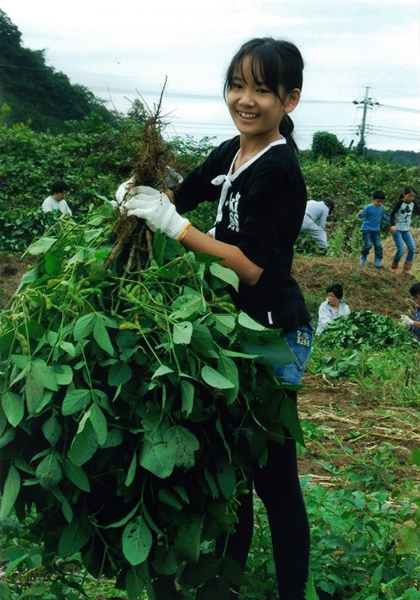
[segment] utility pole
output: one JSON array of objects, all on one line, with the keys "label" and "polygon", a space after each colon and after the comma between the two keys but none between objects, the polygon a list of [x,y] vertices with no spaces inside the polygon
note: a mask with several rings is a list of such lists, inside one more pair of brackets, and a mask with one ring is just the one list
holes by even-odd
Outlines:
[{"label": "utility pole", "polygon": [[363,108],[362,121],[360,129],[360,140],[356,148],[357,153],[362,155],[366,155],[366,142],[365,138],[366,124],[367,109],[375,106],[379,106],[379,102],[369,97],[369,87],[366,87],[365,94],[364,98],[360,100],[354,100],[352,104],[363,104]]}]

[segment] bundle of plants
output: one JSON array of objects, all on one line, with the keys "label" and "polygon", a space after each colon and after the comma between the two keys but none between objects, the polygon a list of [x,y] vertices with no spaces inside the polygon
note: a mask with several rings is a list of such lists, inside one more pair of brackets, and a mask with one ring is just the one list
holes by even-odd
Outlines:
[{"label": "bundle of plants", "polygon": [[[217,258],[185,251],[179,243],[148,231],[145,224],[121,214],[106,201],[78,222],[61,218],[27,252],[38,257],[37,265],[23,277],[19,290],[0,316],[0,361],[1,383],[0,433],[2,487],[1,515],[5,529],[32,516],[30,538],[35,545],[29,556],[15,541],[5,554],[12,560],[5,569],[10,585],[18,585],[25,570],[64,581],[67,561],[78,557],[91,575],[113,577],[130,598],[139,598],[144,588],[153,599],[152,580],[176,580],[187,598],[227,598],[230,584],[242,581],[242,575],[227,557],[215,557],[213,540],[234,530],[238,500],[244,492],[250,464],[265,464],[267,440],[282,440],[285,426],[303,443],[296,410],[273,375],[272,364],[289,362],[290,355],[277,330],[268,330],[234,308],[226,287],[237,284],[236,274],[221,266]],[[152,135],[134,169],[133,182],[157,185],[162,179],[161,145],[154,122],[144,135]]]},{"label": "bundle of plants", "polygon": [[328,324],[318,339],[318,344],[324,346],[330,347],[353,348],[379,348],[393,346],[411,346],[418,349],[418,343],[409,332],[406,327],[402,326],[389,317],[384,315],[377,314],[368,310],[366,311],[355,311],[346,316],[341,317]]}]

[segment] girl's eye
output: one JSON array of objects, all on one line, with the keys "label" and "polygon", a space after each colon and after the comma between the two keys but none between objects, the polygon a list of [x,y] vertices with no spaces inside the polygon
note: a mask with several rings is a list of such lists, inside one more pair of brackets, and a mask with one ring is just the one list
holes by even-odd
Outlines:
[{"label": "girl's eye", "polygon": [[257,89],[257,92],[261,94],[267,94],[271,93],[271,90],[264,88],[261,88]]}]

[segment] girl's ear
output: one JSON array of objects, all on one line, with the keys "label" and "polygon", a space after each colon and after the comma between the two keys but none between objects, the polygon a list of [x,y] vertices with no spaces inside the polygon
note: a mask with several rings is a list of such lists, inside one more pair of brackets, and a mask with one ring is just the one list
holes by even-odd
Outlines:
[{"label": "girl's ear", "polygon": [[287,94],[286,99],[284,103],[285,111],[286,113],[290,113],[295,109],[298,104],[300,100],[301,94],[301,90],[297,88],[296,88]]}]

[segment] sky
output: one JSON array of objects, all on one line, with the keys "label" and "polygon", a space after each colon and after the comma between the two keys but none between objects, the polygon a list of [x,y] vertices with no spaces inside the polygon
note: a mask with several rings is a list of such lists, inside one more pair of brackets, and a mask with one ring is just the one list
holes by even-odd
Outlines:
[{"label": "sky", "polygon": [[266,0],[159,0],[74,0],[67,2],[44,0],[0,0],[0,7],[20,30],[24,47],[45,50],[46,63],[69,76],[71,82],[85,85],[110,108],[126,113],[135,99],[143,99],[152,107],[158,100],[163,84],[167,80],[162,109],[169,123],[166,130],[167,137],[190,135],[198,140],[208,134],[220,142],[236,134],[222,95],[224,73],[230,60],[242,43],[252,38],[268,36],[290,40],[298,46],[305,60],[304,79],[301,102],[292,115],[295,125],[295,139],[302,149],[309,148],[315,131],[330,131],[348,146],[359,142],[364,106],[367,105],[365,134],[367,147],[382,150],[420,150],[420,0]]}]

